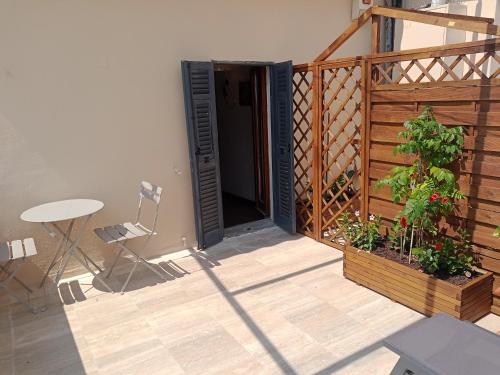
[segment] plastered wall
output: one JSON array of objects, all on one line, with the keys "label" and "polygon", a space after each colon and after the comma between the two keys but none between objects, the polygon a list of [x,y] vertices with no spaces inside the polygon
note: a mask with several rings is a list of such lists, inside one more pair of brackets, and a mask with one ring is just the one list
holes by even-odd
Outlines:
[{"label": "plastered wall", "polygon": [[[48,201],[80,197],[100,199],[105,203],[104,209],[94,217],[91,226],[96,226],[133,220],[137,204],[139,182],[144,179],[162,186],[164,190],[157,237],[145,255],[149,257],[178,250],[195,244],[193,209],[180,68],[180,60],[248,60],[281,61],[291,59],[296,63],[309,62],[351,23],[351,0],[255,0],[251,1],[215,0],[0,0],[0,240],[34,236],[40,252],[30,273],[32,280],[38,279],[53,255],[55,243],[38,225],[24,223],[18,218],[23,210]],[[364,27],[335,56],[346,56],[368,53],[369,47],[369,27]],[[107,264],[110,252],[90,231],[81,244],[96,259]],[[82,272],[78,265],[70,263],[72,274]]]}]

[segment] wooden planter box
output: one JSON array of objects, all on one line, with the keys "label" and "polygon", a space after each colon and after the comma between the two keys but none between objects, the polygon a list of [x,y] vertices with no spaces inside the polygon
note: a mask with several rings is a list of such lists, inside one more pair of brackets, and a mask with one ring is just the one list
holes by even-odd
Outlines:
[{"label": "wooden planter box", "polygon": [[489,313],[492,301],[492,293],[493,275],[489,272],[485,272],[464,286],[457,286],[384,258],[347,245],[344,254],[343,273],[346,278],[375,291],[428,316],[441,312],[447,313],[462,320],[474,321]]}]

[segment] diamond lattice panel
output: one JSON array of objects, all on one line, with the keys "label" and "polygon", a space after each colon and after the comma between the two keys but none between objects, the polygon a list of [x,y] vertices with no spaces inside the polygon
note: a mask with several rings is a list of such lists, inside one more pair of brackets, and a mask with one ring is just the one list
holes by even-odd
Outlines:
[{"label": "diamond lattice panel", "polygon": [[306,70],[302,71],[295,71],[293,79],[293,99],[294,141],[295,181],[297,231],[309,235],[313,235],[313,187],[312,182],[313,178],[312,161],[313,163],[312,140],[312,124],[313,120],[312,103],[313,94],[312,89],[312,84],[313,76],[312,71]]},{"label": "diamond lattice panel", "polygon": [[361,145],[361,137],[360,130],[362,122],[361,103],[362,98],[361,85],[361,68],[357,66],[324,69],[322,73],[323,82],[321,120],[321,135],[322,163],[321,182],[321,215],[322,223],[321,227],[322,237],[333,242],[342,241],[338,231],[338,220],[341,214],[347,210],[352,211],[360,208],[360,179],[361,161],[360,157]]},{"label": "diamond lattice panel", "polygon": [[372,69],[372,80],[374,85],[389,84],[408,84],[449,81],[461,81],[483,79],[491,79],[500,77],[500,57],[497,50],[479,53],[469,54],[462,54],[454,56],[414,59],[403,61],[397,61],[385,63],[373,64]]}]

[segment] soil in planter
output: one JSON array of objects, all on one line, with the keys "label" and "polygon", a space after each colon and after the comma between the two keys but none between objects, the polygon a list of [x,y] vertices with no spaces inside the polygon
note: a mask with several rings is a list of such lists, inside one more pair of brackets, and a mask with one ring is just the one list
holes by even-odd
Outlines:
[{"label": "soil in planter", "polygon": [[[403,265],[413,269],[418,270],[422,272],[422,268],[418,261],[412,258],[412,262],[408,264],[408,255],[404,254],[401,259],[399,252],[389,249],[382,247],[380,247],[375,250],[371,251],[372,254],[385,258]],[[468,283],[480,275],[480,274],[474,271],[470,278],[462,275],[455,275],[451,276],[446,274],[438,275],[432,275],[437,278],[447,282],[458,286],[462,286]]]}]

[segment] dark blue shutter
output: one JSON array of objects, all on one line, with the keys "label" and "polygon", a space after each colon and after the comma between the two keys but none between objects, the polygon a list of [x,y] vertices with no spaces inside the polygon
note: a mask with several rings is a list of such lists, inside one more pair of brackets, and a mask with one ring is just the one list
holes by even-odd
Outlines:
[{"label": "dark blue shutter", "polygon": [[205,248],[222,241],[224,232],[222,208],[222,202],[219,161],[214,77],[213,64],[209,62],[198,62],[182,61],[182,67],[183,81],[191,166],[191,170],[197,239],[199,248]]},{"label": "dark blue shutter", "polygon": [[274,64],[271,71],[271,100],[272,110],[271,115],[273,175],[273,208],[274,220],[277,224],[288,232],[295,233],[296,228],[295,213],[294,180],[293,142],[292,103],[292,78],[293,70],[292,61],[282,63]]}]

